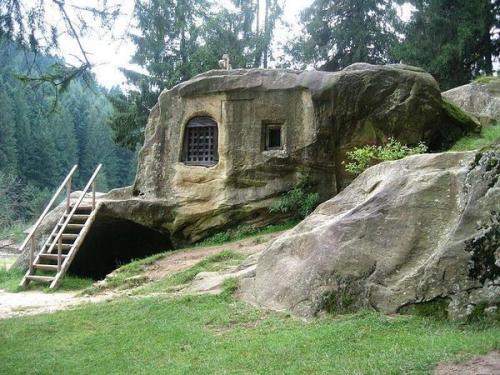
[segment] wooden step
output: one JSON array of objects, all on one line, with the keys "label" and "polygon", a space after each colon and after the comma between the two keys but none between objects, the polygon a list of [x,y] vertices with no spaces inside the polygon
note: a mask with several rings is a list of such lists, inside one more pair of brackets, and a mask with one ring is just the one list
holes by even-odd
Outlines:
[{"label": "wooden step", "polygon": [[58,267],[57,265],[43,264],[35,264],[37,263],[33,264],[33,267],[36,269],[48,271],[58,271]]},{"label": "wooden step", "polygon": [[[76,240],[78,238],[78,234],[63,233],[61,236],[62,238],[62,240]],[[56,245],[57,247],[57,244]]]},{"label": "wooden step", "polygon": [[[71,219],[71,221],[80,222],[85,222],[90,216],[91,215],[79,214],[74,214]],[[67,218],[67,215],[65,215],[65,218]]]},{"label": "wooden step", "polygon": [[[84,226],[84,224],[80,224],[70,223],[66,225],[66,229],[77,230],[81,230]],[[59,229],[63,224],[61,223],[62,224],[58,224]]]},{"label": "wooden step", "polygon": [[47,276],[43,276],[30,275],[26,276],[26,278],[27,280],[39,282],[50,283],[55,279],[55,277]]},{"label": "wooden step", "polygon": [[[70,233],[65,233],[63,232],[61,236],[62,240],[76,240],[76,239],[78,236],[78,234]],[[51,242],[56,238],[57,234],[57,233],[51,236],[52,241]],[[55,246],[57,247],[57,242]]]},{"label": "wooden step", "polygon": [[[70,244],[67,244],[63,243],[62,246],[62,250],[67,250],[72,249],[70,248],[74,245]],[[58,244],[56,244],[52,250],[57,252],[58,246]],[[49,244],[44,247],[48,249],[50,246],[50,244]]]},{"label": "wooden step", "polygon": [[[57,261],[58,255],[56,254],[39,254],[40,258],[44,259],[55,260]],[[61,258],[64,260],[67,256],[68,255],[61,255]]]},{"label": "wooden step", "polygon": [[[79,205],[81,206],[77,207],[76,212],[91,212],[93,210],[92,206],[85,206]],[[70,209],[71,210],[75,207],[71,206]]]}]

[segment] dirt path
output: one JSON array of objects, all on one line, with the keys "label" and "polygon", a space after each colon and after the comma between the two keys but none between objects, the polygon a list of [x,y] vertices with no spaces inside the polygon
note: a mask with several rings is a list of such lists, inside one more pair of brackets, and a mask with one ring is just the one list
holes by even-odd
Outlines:
[{"label": "dirt path", "polygon": [[53,312],[84,303],[92,303],[104,301],[113,298],[113,295],[85,296],[77,296],[78,292],[67,292],[47,293],[40,291],[30,291],[13,293],[0,290],[0,319],[4,319],[18,316],[33,315]]},{"label": "dirt path", "polygon": [[438,365],[434,372],[434,375],[496,375],[500,374],[500,351],[496,350],[485,355],[476,357],[466,362],[459,364],[453,364],[445,363]]},{"label": "dirt path", "polygon": [[[127,290],[118,292],[114,291],[107,291],[91,296],[82,296],[80,291],[47,293],[42,291],[31,291],[12,293],[0,290],[0,320],[11,317],[49,313],[86,303],[95,303],[113,299],[127,294]],[[209,256],[227,250],[231,250],[249,256],[265,249],[268,243],[282,233],[274,233],[267,235],[259,236],[217,246],[191,248],[175,251],[146,268],[145,274],[151,282],[155,281],[190,267]]]}]

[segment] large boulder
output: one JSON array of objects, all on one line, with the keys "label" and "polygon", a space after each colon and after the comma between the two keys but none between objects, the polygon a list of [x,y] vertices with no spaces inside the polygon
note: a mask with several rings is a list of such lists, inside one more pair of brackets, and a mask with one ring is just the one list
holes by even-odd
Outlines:
[{"label": "large boulder", "polygon": [[[167,221],[161,226],[172,233],[175,241],[196,240],[211,232],[244,222],[261,225],[276,219],[269,216],[268,207],[277,196],[289,190],[306,177],[325,201],[345,187],[350,180],[343,167],[346,152],[358,146],[385,142],[390,136],[412,145],[424,140],[433,150],[445,148],[467,132],[476,129],[477,125],[468,115],[457,116],[455,110],[442,100],[438,86],[432,76],[420,69],[401,65],[376,66],[367,64],[355,64],[340,72],[298,71],[253,69],[249,70],[209,71],[162,93],[150,117],[145,133],[145,142],[140,154],[137,176],[133,188],[133,195],[144,200],[166,200],[175,210],[175,222]],[[216,165],[209,167],[185,165],[182,160],[184,128],[189,119],[199,115],[210,116],[217,122],[219,130],[219,159]],[[263,138],[265,123],[276,122],[283,124],[284,146],[282,150],[266,151]]]},{"label": "large boulder", "polygon": [[276,310],[288,310],[300,316],[313,316],[323,311],[350,311],[361,308],[371,308],[384,313],[396,313],[415,305],[426,303],[444,304],[452,318],[463,318],[478,309],[493,311],[500,302],[500,151],[498,147],[494,150],[453,153],[428,154],[408,157],[399,161],[385,162],[368,169],[340,194],[319,206],[316,210],[293,230],[277,239],[259,258],[255,273],[242,281],[242,296],[248,301]]},{"label": "large boulder", "polygon": [[500,122],[500,79],[492,78],[490,82],[483,83],[475,82],[452,89],[442,93],[442,96],[447,100],[453,103],[462,109],[475,115],[480,119],[483,124],[494,122]]},{"label": "large boulder", "polygon": [[[465,133],[475,129],[478,125],[470,118],[442,100],[438,85],[432,76],[420,69],[401,65],[376,66],[367,64],[355,64],[340,72],[330,72],[257,69],[243,70],[216,70],[207,72],[161,93],[156,106],[152,109],[146,129],[144,145],[139,156],[136,179],[133,186],[113,191],[100,199],[96,220],[80,252],[102,258],[108,254],[134,253],[140,256],[170,245],[174,247],[196,241],[213,233],[243,224],[262,226],[284,218],[268,212],[273,201],[306,179],[324,202],[344,188],[352,178],[345,172],[343,164],[346,152],[360,145],[382,143],[393,137],[408,145],[424,141],[434,150],[445,148]],[[210,141],[218,152],[217,162],[210,165],[193,165],[186,162],[186,125],[195,117],[209,118],[217,124],[218,136]],[[281,129],[281,146],[278,150],[266,147],[267,128],[271,124]],[[151,247],[135,243],[137,238],[156,238],[158,233],[165,237],[151,242]],[[125,251],[124,247],[135,247],[136,251]]]}]

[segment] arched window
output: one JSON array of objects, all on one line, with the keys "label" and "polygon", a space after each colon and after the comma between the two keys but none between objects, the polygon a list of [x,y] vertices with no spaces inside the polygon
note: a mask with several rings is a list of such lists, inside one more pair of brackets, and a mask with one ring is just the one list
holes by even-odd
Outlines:
[{"label": "arched window", "polygon": [[183,152],[183,160],[185,164],[194,165],[201,165],[206,166],[215,165],[218,161],[218,131],[217,124],[211,117],[195,117],[188,121],[185,130]]}]

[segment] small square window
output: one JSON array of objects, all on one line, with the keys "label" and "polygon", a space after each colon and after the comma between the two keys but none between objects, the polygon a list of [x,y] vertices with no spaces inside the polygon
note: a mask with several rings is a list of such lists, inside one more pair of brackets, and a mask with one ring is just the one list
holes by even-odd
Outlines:
[{"label": "small square window", "polygon": [[282,124],[265,124],[265,150],[281,150],[283,147],[283,143]]}]

